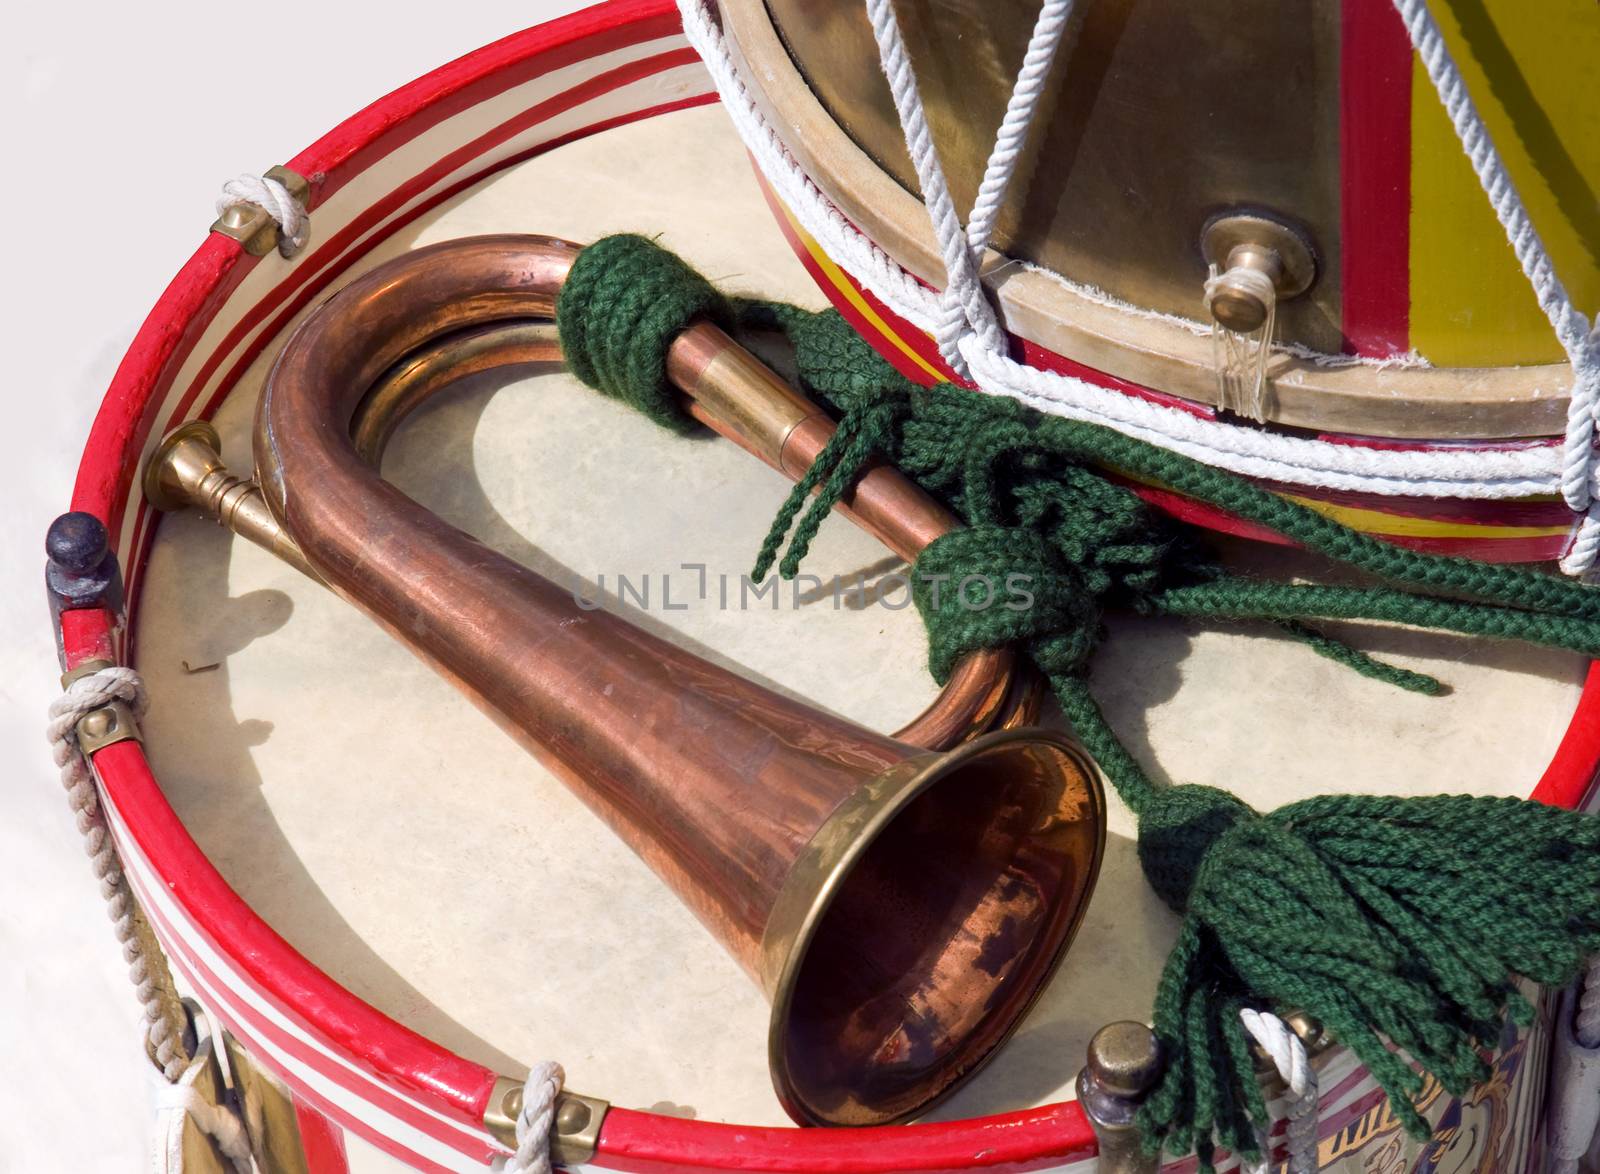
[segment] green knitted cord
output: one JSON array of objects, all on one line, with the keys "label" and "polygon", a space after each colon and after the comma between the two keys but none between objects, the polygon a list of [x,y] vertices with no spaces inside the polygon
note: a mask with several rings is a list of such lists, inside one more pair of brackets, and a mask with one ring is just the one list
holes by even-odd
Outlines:
[{"label": "green knitted cord", "polygon": [[[1412,1103],[1423,1078],[1390,1049],[1399,1047],[1454,1095],[1481,1079],[1503,1015],[1525,1020],[1532,1012],[1513,981],[1566,984],[1600,944],[1600,820],[1524,801],[1450,796],[1415,799],[1330,795],[1259,814],[1226,791],[1192,784],[1159,788],[1111,730],[1089,688],[1088,667],[1108,608],[1227,621],[1264,620],[1362,674],[1419,692],[1438,691],[1434,678],[1387,665],[1304,624],[1308,618],[1381,620],[1600,654],[1600,593],[1555,576],[1403,550],[1354,531],[1232,475],[1101,427],[1041,414],[1012,401],[944,386],[919,388],[898,374],[835,313],[722,297],[676,258],[639,237],[616,237],[583,250],[557,306],[563,344],[579,376],[675,429],[685,421],[664,378],[665,347],[693,316],[788,336],[805,389],[841,417],[837,433],[785,503],[756,559],[757,579],[774,566],[791,578],[822,521],[870,458],[890,460],[968,524],[930,544],[916,560],[912,594],[929,632],[929,670],[942,682],[962,656],[981,647],[1022,646],[1045,677],[1075,733],[1138,820],[1140,865],[1157,894],[1185,918],[1158,990],[1153,1022],[1165,1056],[1163,1079],[1139,1112],[1149,1147],[1198,1154],[1201,1170],[1213,1170],[1218,1145],[1253,1158],[1266,1115],[1238,1012],[1247,1005],[1298,1009],[1314,1016],[1363,1059],[1412,1133],[1428,1133]],[[1345,588],[1263,582],[1223,572],[1193,531],[1151,511],[1132,491],[1095,471],[1106,466],[1193,496],[1387,582],[1387,587]],[[1026,585],[1029,606],[975,608],[951,604],[966,578]]]},{"label": "green knitted cord", "polygon": [[708,319],[727,329],[733,322],[733,309],[716,289],[674,255],[641,236],[628,234],[606,237],[581,251],[558,295],[556,313],[565,363],[581,380],[605,394],[629,404],[657,423],[678,432],[689,432],[695,425],[680,406],[679,396],[666,377],[666,352],[674,338],[695,319]]}]

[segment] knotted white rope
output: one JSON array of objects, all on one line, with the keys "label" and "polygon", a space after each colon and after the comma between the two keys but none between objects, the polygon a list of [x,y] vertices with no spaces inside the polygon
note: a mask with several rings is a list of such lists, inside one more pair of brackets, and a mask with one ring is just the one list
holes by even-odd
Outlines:
[{"label": "knotted white rope", "polygon": [[309,238],[310,222],[308,212],[277,179],[252,174],[242,174],[224,185],[215,207],[219,216],[230,207],[241,203],[262,209],[278,224],[280,230],[279,251],[284,257],[291,257],[305,246]]},{"label": "knotted white rope", "polygon": [[[213,1104],[190,1083],[181,1082],[164,1085],[158,1094],[158,1103],[161,1110],[171,1113],[184,1113],[206,1135],[211,1138],[237,1174],[255,1174],[256,1168],[250,1132],[237,1114],[227,1105]],[[182,1174],[183,1162],[181,1130],[173,1136],[174,1144],[157,1157],[165,1164],[161,1174]]]},{"label": "knotted white rope", "polygon": [[742,81],[730,55],[713,11],[713,0],[678,0],[685,37],[701,58],[717,89],[722,105],[763,174],[786,205],[796,212],[807,232],[829,244],[830,256],[867,284],[868,288],[920,328],[931,329],[937,310],[935,295],[854,227],[823,195],[785,148],[780,138],[765,122],[756,103]]},{"label": "knotted white rope", "polygon": [[[1303,1042],[1283,1020],[1270,1013],[1245,1007],[1241,1012],[1241,1020],[1246,1030],[1271,1059],[1292,1099],[1287,1114],[1286,1145],[1288,1156],[1288,1174],[1314,1174],[1318,1168],[1317,1152],[1318,1098],[1317,1078]],[[1263,1138],[1261,1159],[1256,1171],[1270,1169],[1269,1146]]]},{"label": "knotted white rope", "polygon": [[515,1125],[517,1149],[503,1167],[504,1174],[552,1174],[550,1155],[550,1137],[554,1119],[555,1103],[564,1085],[564,1071],[559,1063],[543,1061],[532,1065],[523,1089],[522,1106]]},{"label": "knotted white rope", "polygon": [[941,311],[936,338],[945,358],[957,375],[967,379],[969,372],[956,344],[961,334],[973,329],[974,314],[981,316],[985,310],[966,305],[965,296],[978,284],[975,267],[933,142],[908,55],[890,0],[866,0],[866,7],[909,152],[946,269],[945,303],[957,312],[950,317]]},{"label": "knotted white rope", "polygon": [[76,743],[76,725],[84,715],[117,699],[127,704],[138,718],[149,704],[143,683],[134,670],[119,666],[106,668],[75,680],[49,707],[48,736],[56,764],[119,942],[143,1012],[142,1026],[148,1053],[169,1082],[179,1080],[189,1060],[182,1043],[186,1020],[172,987],[163,958],[144,925],[122,870],[100,804],[92,769]]},{"label": "knotted white rope", "polygon": [[1595,500],[1595,432],[1600,401],[1600,323],[1591,323],[1575,306],[1554,269],[1553,262],[1468,91],[1464,79],[1425,0],[1393,0],[1418,55],[1424,65],[1474,171],[1572,367],[1573,378],[1560,473],[1560,490],[1567,504],[1581,519],[1572,543],[1562,561],[1562,570],[1575,575],[1589,570],[1600,550],[1600,509]]}]

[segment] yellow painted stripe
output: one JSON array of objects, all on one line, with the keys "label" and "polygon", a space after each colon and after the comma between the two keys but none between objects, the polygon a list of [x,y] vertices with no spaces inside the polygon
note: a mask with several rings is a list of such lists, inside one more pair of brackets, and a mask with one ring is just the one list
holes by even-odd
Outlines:
[{"label": "yellow painted stripe", "polygon": [[1355,530],[1374,534],[1409,537],[1452,538],[1527,538],[1560,536],[1569,532],[1567,526],[1519,526],[1493,525],[1402,516],[1364,508],[1347,506],[1288,494],[1279,495]]},{"label": "yellow painted stripe", "polygon": [[[1454,58],[1563,281],[1579,309],[1590,315],[1600,308],[1600,139],[1595,122],[1595,96],[1600,93],[1600,4],[1586,0],[1451,0],[1431,6]],[[1440,366],[1494,366],[1560,361],[1564,356],[1476,179],[1419,60],[1413,74],[1410,248],[1410,344]]]},{"label": "yellow painted stripe", "polygon": [[[1501,539],[1555,537],[1567,534],[1570,528],[1565,525],[1537,526],[1517,526],[1422,518],[1388,513],[1380,510],[1345,505],[1293,494],[1277,493],[1277,495],[1360,532],[1382,536],[1437,538]],[[1117,467],[1114,472],[1125,479],[1152,487],[1176,492],[1152,479],[1136,475]]]},{"label": "yellow painted stripe", "polygon": [[847,301],[892,345],[937,382],[947,382],[945,375],[925,360],[900,337],[862,297],[856,288],[813,238],[800,224],[781,200],[775,200],[795,234],[830,281]]}]

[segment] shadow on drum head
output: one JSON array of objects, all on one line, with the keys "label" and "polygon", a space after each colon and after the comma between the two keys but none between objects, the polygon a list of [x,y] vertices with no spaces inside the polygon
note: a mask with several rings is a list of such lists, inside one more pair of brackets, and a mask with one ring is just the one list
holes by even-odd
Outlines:
[{"label": "shadow on drum head", "polygon": [[1073,939],[1093,888],[1104,849],[1104,799],[1096,770],[1071,741],[1031,729],[984,738],[937,760],[918,758],[864,786],[809,844],[774,908],[763,945],[764,958],[778,961],[769,1054],[778,1095],[792,1115],[801,1120],[865,1125],[895,1120],[924,1110],[986,1063],[1021,1020]]}]

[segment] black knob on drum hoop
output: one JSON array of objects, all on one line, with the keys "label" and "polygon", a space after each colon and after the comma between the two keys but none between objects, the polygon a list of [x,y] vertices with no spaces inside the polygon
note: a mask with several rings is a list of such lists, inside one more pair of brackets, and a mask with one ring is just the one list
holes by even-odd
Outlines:
[{"label": "black knob on drum hoop", "polygon": [[67,610],[102,606],[119,613],[123,603],[122,579],[116,556],[109,550],[109,536],[103,521],[88,512],[74,511],[58,516],[47,530],[45,546],[47,557],[45,580],[52,616]]}]

